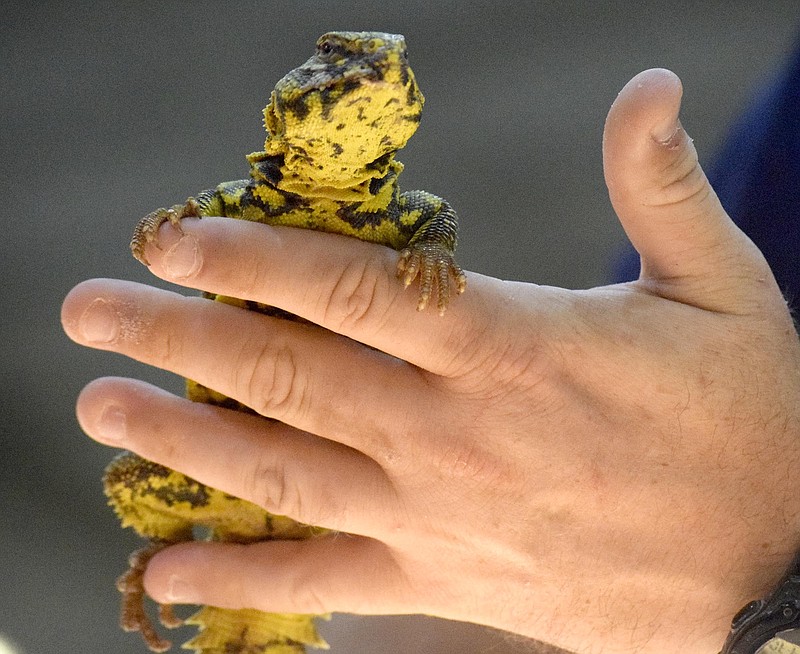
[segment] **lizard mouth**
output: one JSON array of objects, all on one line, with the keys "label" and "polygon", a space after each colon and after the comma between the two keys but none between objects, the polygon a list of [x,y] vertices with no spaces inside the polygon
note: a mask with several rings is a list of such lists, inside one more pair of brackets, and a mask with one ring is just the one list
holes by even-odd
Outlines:
[{"label": "lizard mouth", "polygon": [[293,71],[278,82],[273,93],[273,99],[280,115],[289,112],[302,121],[307,114],[311,98],[318,96],[326,114],[344,97],[364,86],[383,85],[387,88],[396,87],[396,94],[398,98],[408,95],[408,86],[411,74],[407,67],[397,63],[388,61],[383,57],[375,57],[372,61],[368,61],[355,66],[345,67],[325,65],[314,62]]},{"label": "lizard mouth", "polygon": [[363,83],[381,82],[392,66],[385,61],[378,60],[371,63],[337,70],[331,67],[300,69],[287,76],[276,85],[276,92],[282,86],[288,90],[294,81],[295,87],[295,92],[302,95],[333,89],[341,86],[347,89]]}]

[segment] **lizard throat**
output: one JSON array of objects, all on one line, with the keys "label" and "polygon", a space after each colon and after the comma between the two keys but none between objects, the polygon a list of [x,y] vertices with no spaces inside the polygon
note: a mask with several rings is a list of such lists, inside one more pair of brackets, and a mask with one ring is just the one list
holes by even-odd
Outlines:
[{"label": "lizard throat", "polygon": [[393,151],[363,166],[336,165],[330,172],[302,156],[288,157],[284,155],[274,155],[265,150],[249,154],[247,158],[251,166],[251,175],[254,179],[265,182],[280,190],[306,197],[321,198],[351,202],[364,201],[372,196],[371,187],[374,180],[382,179],[392,172],[396,177],[402,170],[403,164],[395,160]]}]

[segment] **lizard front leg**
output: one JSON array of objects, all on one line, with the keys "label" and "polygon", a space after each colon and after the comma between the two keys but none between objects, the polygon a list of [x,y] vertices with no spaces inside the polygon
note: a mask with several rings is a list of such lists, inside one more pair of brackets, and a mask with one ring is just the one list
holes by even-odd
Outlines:
[{"label": "lizard front leg", "polygon": [[220,216],[235,218],[242,218],[241,199],[249,180],[237,180],[220,184],[215,188],[202,191],[195,197],[188,198],[184,204],[175,205],[168,209],[160,208],[144,216],[136,225],[130,244],[130,248],[135,258],[145,265],[149,265],[144,252],[145,246],[152,242],[158,247],[158,230],[163,223],[169,222],[181,233],[181,220],[191,217]]},{"label": "lizard front leg", "polygon": [[145,246],[149,243],[157,243],[157,234],[160,227],[163,223],[169,221],[177,230],[181,232],[180,220],[189,217],[201,217],[201,207],[194,198],[188,198],[184,205],[175,205],[169,209],[160,208],[148,214],[139,221],[135,228],[130,245],[131,252],[135,258],[145,265],[150,265],[144,253]]},{"label": "lizard front leg", "polygon": [[401,250],[397,270],[399,276],[407,288],[418,275],[420,279],[420,290],[417,309],[421,311],[427,307],[435,288],[438,294],[437,307],[440,315],[444,314],[449,303],[451,277],[455,283],[457,293],[462,294],[466,288],[466,276],[454,258],[458,227],[456,213],[448,203],[435,195],[422,191],[403,192],[400,197],[401,225],[414,217],[413,234],[405,248]]}]

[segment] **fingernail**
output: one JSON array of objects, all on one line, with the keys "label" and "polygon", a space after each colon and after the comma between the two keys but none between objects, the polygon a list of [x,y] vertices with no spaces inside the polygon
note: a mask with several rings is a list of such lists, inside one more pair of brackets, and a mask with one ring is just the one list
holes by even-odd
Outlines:
[{"label": "fingernail", "polygon": [[107,442],[119,442],[125,440],[127,433],[126,416],[122,409],[116,405],[110,405],[104,409],[99,421],[98,426],[102,439]]},{"label": "fingernail", "polygon": [[176,603],[199,603],[199,598],[195,589],[191,584],[184,579],[175,575],[171,575],[168,581],[165,597],[167,602]]},{"label": "fingernail", "polygon": [[106,300],[97,297],[84,311],[79,320],[79,329],[86,341],[97,343],[110,343],[118,337],[119,331],[119,320],[116,313]]},{"label": "fingernail", "polygon": [[162,260],[162,265],[165,271],[170,277],[178,279],[186,278],[195,274],[199,269],[202,263],[202,258],[198,242],[196,238],[188,234],[183,234],[174,245],[166,251]]}]

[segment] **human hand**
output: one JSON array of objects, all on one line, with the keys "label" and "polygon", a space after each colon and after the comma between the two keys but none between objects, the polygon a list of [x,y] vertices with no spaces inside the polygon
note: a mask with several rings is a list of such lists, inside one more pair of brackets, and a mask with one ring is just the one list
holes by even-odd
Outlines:
[{"label": "human hand", "polygon": [[224,305],[122,281],[94,280],[78,285],[64,301],[63,320],[67,333],[80,344],[117,352],[199,381],[282,423],[187,401],[135,380],[105,378],[87,385],[76,408],[83,430],[99,441],[128,449],[280,514],[347,533],[305,541],[250,544],[190,543],[169,547],[151,560],[144,584],[157,601],[198,603],[281,612],[425,613],[490,625],[583,652],[717,652],[736,609],[774,584],[800,543],[800,407],[800,345],[784,301],[761,254],[726,216],[699,167],[693,145],[677,122],[681,85],[671,73],[648,70],[627,84],[609,113],[604,144],[606,176],[615,210],[643,260],[642,277],[633,283],[576,291],[469,275],[469,291],[443,316],[415,312],[415,297],[394,280],[396,253],[352,239],[225,219],[186,220],[183,240],[168,224],[161,228],[162,247],[147,250],[154,274],[186,286],[276,305],[326,328],[282,321]]}]

